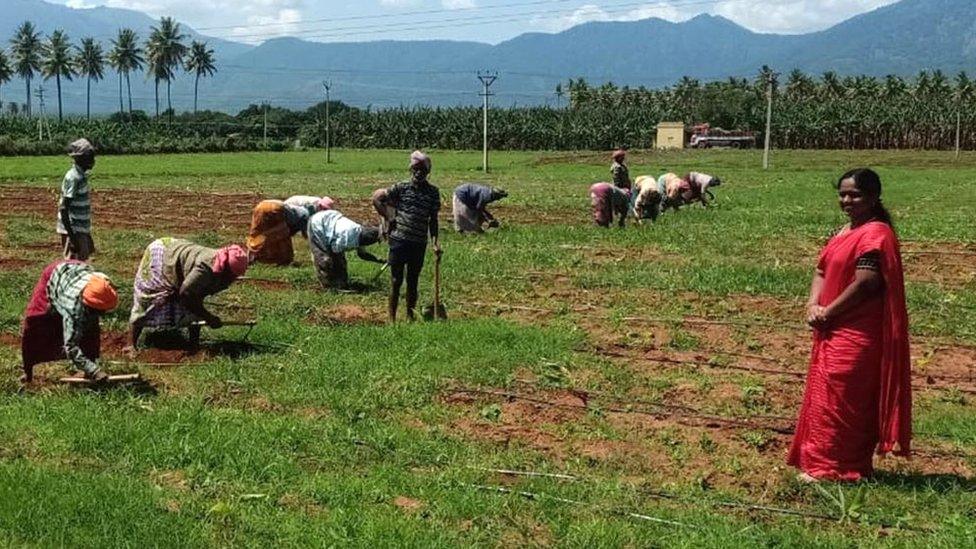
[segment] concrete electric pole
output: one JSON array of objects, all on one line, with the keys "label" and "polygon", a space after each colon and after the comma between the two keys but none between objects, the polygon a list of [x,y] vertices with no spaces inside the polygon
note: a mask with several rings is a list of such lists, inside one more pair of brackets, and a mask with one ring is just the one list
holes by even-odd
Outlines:
[{"label": "concrete electric pole", "polygon": [[488,114],[489,96],[495,95],[489,91],[490,87],[497,78],[497,72],[478,72],[478,78],[483,85],[483,92],[480,94],[483,98],[483,171],[487,174],[489,170],[488,159]]},{"label": "concrete electric pole", "polygon": [[326,162],[331,164],[331,145],[330,122],[330,93],[332,85],[331,81],[323,81],[322,84],[325,91],[326,101],[325,107],[326,111],[325,116],[326,143]]}]

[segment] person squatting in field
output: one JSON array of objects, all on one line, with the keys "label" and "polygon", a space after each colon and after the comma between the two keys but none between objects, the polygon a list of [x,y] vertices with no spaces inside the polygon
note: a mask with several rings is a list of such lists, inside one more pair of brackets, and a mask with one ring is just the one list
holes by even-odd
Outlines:
[{"label": "person squatting in field", "polygon": [[631,189],[631,182],[628,169],[625,163],[626,151],[622,149],[618,149],[612,153],[612,163],[610,169],[613,185],[618,188],[623,189]]},{"label": "person squatting in field", "polygon": [[655,222],[660,213],[662,204],[662,195],[658,188],[657,181],[653,176],[638,176],[635,180],[632,192],[632,213],[639,224],[644,219],[650,219]]},{"label": "person squatting in field", "polygon": [[405,269],[407,286],[406,299],[408,319],[415,320],[419,278],[424,262],[428,237],[432,240],[435,254],[439,256],[442,252],[438,237],[439,225],[437,215],[441,206],[439,190],[427,180],[432,167],[430,158],[421,151],[414,151],[410,157],[411,181],[397,183],[382,193],[374,193],[374,207],[382,216],[391,206],[394,210],[393,220],[389,223],[389,260],[392,284],[388,307],[389,318],[392,323],[396,320],[400,291],[404,280]]},{"label": "person squatting in field", "polygon": [[87,173],[95,166],[95,149],[87,139],[79,139],[69,144],[67,154],[72,158],[73,164],[63,178],[59,203],[56,230],[60,237],[61,245],[65,258],[86,261],[96,252],[91,233],[91,206],[90,187]]},{"label": "person squatting in field", "polygon": [[620,188],[605,182],[601,182],[591,185],[590,194],[593,217],[595,224],[602,227],[609,228],[615,216],[619,227],[624,227],[630,204],[631,189]]},{"label": "person squatting in field", "polygon": [[318,279],[323,287],[340,290],[349,287],[347,264],[345,252],[355,249],[358,256],[364,260],[379,263],[386,263],[365,250],[366,246],[377,243],[380,239],[380,231],[377,227],[363,226],[346,217],[337,210],[331,209],[313,214],[308,224],[308,239]]},{"label": "person squatting in field", "polygon": [[218,293],[226,289],[237,279],[245,274],[249,264],[248,252],[239,245],[231,245],[218,249],[201,246],[185,240],[167,237],[155,240],[147,247],[135,275],[133,295],[133,304],[130,316],[130,345],[135,349],[144,328],[175,329],[189,328],[191,347],[196,348],[199,342],[200,326],[197,322],[202,321],[212,328],[222,327],[222,320],[204,307],[204,298]]},{"label": "person squatting in field", "polygon": [[889,452],[907,456],[910,452],[912,409],[908,324],[899,243],[888,212],[881,203],[881,180],[873,170],[862,168],[845,173],[837,182],[840,206],[850,220],[826,245],[820,254],[808,301],[807,322],[813,329],[813,344],[804,397],[787,463],[799,468],[803,481],[828,480],[855,481],[873,474],[872,453],[883,455]]},{"label": "person squatting in field", "polygon": [[452,204],[452,212],[456,231],[462,233],[469,232],[480,233],[484,232],[483,226],[487,221],[488,227],[496,228],[500,225],[495,218],[487,209],[487,205],[508,196],[507,192],[499,188],[473,183],[465,183],[458,186],[453,193]]},{"label": "person squatting in field", "polygon": [[294,260],[292,237],[300,232],[304,238],[307,234],[308,220],[314,213],[332,208],[335,203],[330,197],[293,196],[284,201],[278,200],[263,200],[253,208],[251,225],[247,239],[247,247],[257,262],[281,265],[288,265]]},{"label": "person squatting in field", "polygon": [[97,364],[100,353],[100,316],[115,309],[118,302],[117,292],[106,275],[95,271],[89,264],[74,260],[58,260],[46,266],[35,286],[25,311],[22,327],[22,359],[24,374],[21,381],[30,382],[33,378],[33,368],[36,364],[67,358],[74,369],[83,373],[85,377],[96,382],[104,382],[108,376]]}]

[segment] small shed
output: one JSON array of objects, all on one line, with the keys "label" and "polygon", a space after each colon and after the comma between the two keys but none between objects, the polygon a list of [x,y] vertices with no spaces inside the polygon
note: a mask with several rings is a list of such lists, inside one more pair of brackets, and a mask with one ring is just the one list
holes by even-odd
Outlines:
[{"label": "small shed", "polygon": [[661,149],[680,149],[684,147],[685,137],[685,127],[683,122],[660,122],[657,126],[656,148]]}]

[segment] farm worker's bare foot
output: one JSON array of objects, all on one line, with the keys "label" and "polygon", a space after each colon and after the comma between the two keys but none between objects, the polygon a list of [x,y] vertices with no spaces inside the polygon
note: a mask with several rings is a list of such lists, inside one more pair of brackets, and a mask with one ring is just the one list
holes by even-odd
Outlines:
[{"label": "farm worker's bare foot", "polygon": [[797,481],[804,484],[812,484],[820,482],[820,480],[804,472],[797,475]]}]

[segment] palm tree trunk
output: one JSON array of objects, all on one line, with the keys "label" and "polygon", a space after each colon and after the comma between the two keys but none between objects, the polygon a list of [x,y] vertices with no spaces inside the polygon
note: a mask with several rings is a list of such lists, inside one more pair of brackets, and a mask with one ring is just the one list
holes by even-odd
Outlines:
[{"label": "palm tree trunk", "polygon": [[158,77],[154,78],[155,84],[155,104],[156,118],[160,117],[159,116],[159,81]]},{"label": "palm tree trunk", "polygon": [[119,90],[120,110],[119,112],[121,116],[124,112],[123,91],[123,76],[121,71],[118,75],[119,77]]},{"label": "palm tree trunk", "polygon": [[198,113],[197,112],[198,87],[199,85],[200,75],[198,72],[196,75],[194,91],[194,114]]},{"label": "palm tree trunk", "polygon": [[91,114],[90,104],[91,94],[91,78],[90,75],[87,79],[86,88],[87,86],[86,97],[86,119],[90,122]]},{"label": "palm tree trunk", "polygon": [[58,100],[58,118],[59,122],[63,121],[62,101],[61,84],[61,79],[59,73],[56,77],[57,90]]},{"label": "palm tree trunk", "polygon": [[172,108],[171,97],[171,83],[170,79],[166,79],[167,93],[167,106],[169,113],[171,119],[173,114]]},{"label": "palm tree trunk", "polygon": [[131,84],[130,77],[128,71],[125,74],[128,98],[128,108],[130,119],[131,121],[132,109],[132,105]]},{"label": "palm tree trunk", "polygon": [[31,94],[31,77],[25,78],[26,86],[27,112],[26,113],[28,118],[32,117],[32,110],[31,103],[32,105]]}]

